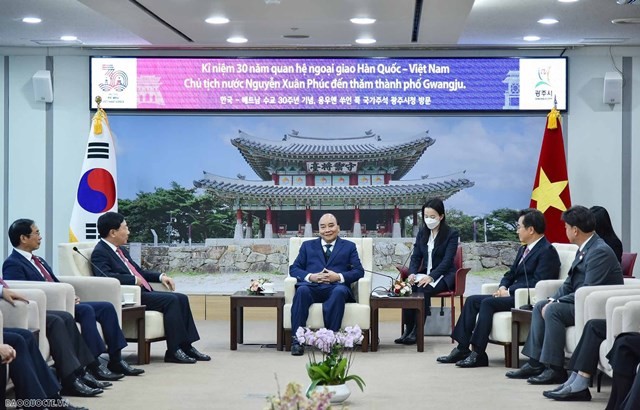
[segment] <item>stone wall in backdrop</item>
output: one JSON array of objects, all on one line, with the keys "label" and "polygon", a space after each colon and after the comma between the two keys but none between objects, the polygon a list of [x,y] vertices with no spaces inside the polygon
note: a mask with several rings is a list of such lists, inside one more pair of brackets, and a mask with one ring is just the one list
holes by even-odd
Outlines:
[{"label": "stone wall in backdrop", "polygon": [[[142,263],[145,268],[161,272],[178,272],[229,273],[235,272],[252,273],[279,273],[286,274],[288,270],[288,239],[246,239],[242,240],[224,239],[211,239],[203,246],[160,246],[142,245]],[[462,243],[464,266],[471,268],[471,272],[487,269],[507,270],[514,260],[519,244],[515,242],[489,242],[485,243]],[[393,272],[396,265],[409,264],[410,253],[413,247],[414,238],[374,238],[374,271]]]}]

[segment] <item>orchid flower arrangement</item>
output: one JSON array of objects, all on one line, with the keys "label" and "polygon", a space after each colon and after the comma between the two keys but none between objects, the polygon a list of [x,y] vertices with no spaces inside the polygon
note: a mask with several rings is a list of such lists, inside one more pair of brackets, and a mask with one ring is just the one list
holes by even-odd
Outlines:
[{"label": "orchid flower arrangement", "polygon": [[330,401],[333,394],[327,391],[313,391],[307,398],[303,391],[301,385],[293,382],[286,385],[284,394],[282,396],[279,389],[277,395],[268,397],[267,400],[268,403],[264,410],[328,410],[332,408]]},{"label": "orchid flower arrangement", "polygon": [[[313,391],[317,385],[339,385],[351,380],[355,381],[359,388],[363,390],[365,383],[360,376],[349,373],[354,358],[353,354],[355,345],[363,340],[362,330],[356,325],[337,332],[324,328],[318,330],[314,332],[308,328],[299,327],[296,332],[296,338],[300,344],[315,347],[312,349],[308,349],[309,361],[306,366],[308,375],[312,381],[307,392]],[[317,350],[320,354],[316,355]]]}]

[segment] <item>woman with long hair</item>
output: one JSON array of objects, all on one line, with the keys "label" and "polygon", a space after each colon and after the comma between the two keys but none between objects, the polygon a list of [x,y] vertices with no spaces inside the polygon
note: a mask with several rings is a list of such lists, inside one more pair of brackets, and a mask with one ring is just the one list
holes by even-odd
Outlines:
[{"label": "woman with long hair", "polygon": [[596,219],[596,232],[613,250],[619,262],[621,262],[623,250],[623,246],[621,241],[616,234],[612,226],[610,217],[606,209],[601,206],[594,206],[589,209],[594,215]]},{"label": "woman with long hair", "polygon": [[[458,231],[449,227],[446,221],[445,208],[441,199],[436,198],[428,201],[422,206],[423,225],[416,238],[409,268],[410,273],[408,277],[414,292],[424,292],[425,312],[429,314],[431,303],[430,298],[437,294],[454,288],[456,268],[454,262],[459,240]],[[403,320],[405,324],[405,328],[401,337],[394,341],[399,344],[416,344],[416,326],[424,326],[424,323],[417,323],[417,311],[410,309],[403,309]]]}]

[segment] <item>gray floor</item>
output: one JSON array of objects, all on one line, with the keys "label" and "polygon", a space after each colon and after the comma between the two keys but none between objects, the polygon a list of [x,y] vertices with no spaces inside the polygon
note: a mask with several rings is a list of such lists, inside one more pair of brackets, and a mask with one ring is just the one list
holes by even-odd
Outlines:
[{"label": "gray floor", "polygon": [[[144,366],[146,373],[139,377],[128,377],[113,386],[100,397],[84,399],[72,398],[72,403],[95,409],[135,408],[160,410],[167,409],[265,409],[265,396],[277,393],[276,375],[282,389],[291,380],[306,386],[308,382],[305,370],[306,357],[293,357],[287,352],[278,352],[275,348],[262,345],[275,342],[275,323],[267,321],[251,321],[245,323],[245,345],[240,345],[237,351],[229,351],[229,321],[201,321],[198,325],[202,339],[195,346],[213,356],[213,362],[200,362],[194,365],[164,364],[161,359],[165,348],[164,342],[153,343],[151,364]],[[492,409],[603,409],[608,398],[610,386],[605,386],[601,394],[592,389],[593,401],[588,403],[563,403],[550,401],[542,396],[543,387],[528,385],[526,381],[505,379],[501,346],[489,346],[490,368],[461,369],[451,365],[438,364],[435,360],[437,356],[448,353],[453,346],[447,337],[426,337],[424,353],[417,353],[415,346],[395,346],[392,341],[397,336],[399,324],[384,322],[381,326],[381,344],[378,353],[356,353],[352,372],[361,375],[368,385],[362,393],[354,383],[350,385],[352,393],[346,404],[350,409]],[[135,343],[125,349],[130,362],[135,359]]]}]

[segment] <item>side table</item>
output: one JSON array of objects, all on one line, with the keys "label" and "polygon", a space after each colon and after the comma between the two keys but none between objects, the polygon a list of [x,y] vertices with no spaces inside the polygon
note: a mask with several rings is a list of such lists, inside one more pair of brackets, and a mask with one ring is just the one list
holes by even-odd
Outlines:
[{"label": "side table", "polygon": [[[378,350],[378,344],[379,308],[386,308],[414,309],[418,311],[418,323],[424,323],[424,293],[415,293],[409,296],[399,297],[377,297],[372,295],[370,298],[371,320],[371,351],[374,352]],[[417,344],[417,352],[424,352],[424,326],[416,326],[417,332],[416,336]]]},{"label": "side table", "polygon": [[506,365],[510,364],[512,368],[519,368],[519,346],[520,334],[522,325],[531,325],[532,311],[515,308],[511,308],[512,318],[512,328],[511,351],[511,361]]},{"label": "side table", "polygon": [[146,305],[134,305],[132,306],[122,306],[122,320],[135,320],[137,327],[137,339],[127,339],[127,341],[133,341],[137,342],[138,350],[138,358],[137,365],[148,364],[150,361],[150,355],[146,345],[145,328],[145,317]]},{"label": "side table", "polygon": [[283,351],[283,320],[284,292],[277,292],[273,294],[266,294],[252,295],[245,291],[239,291],[230,296],[230,350],[237,350],[237,343],[243,344],[243,311],[244,307],[275,307],[277,310],[277,322],[276,326],[277,334],[277,339],[276,346],[278,351]]}]

